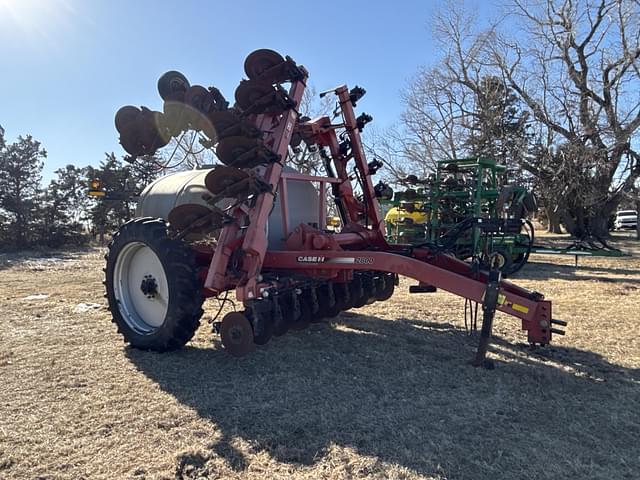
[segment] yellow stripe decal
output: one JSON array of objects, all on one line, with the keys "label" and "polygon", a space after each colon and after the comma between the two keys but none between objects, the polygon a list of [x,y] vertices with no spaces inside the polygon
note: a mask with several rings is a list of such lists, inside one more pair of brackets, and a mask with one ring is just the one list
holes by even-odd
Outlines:
[{"label": "yellow stripe decal", "polygon": [[526,314],[529,312],[529,308],[525,306],[513,303],[512,305],[512,309]]}]

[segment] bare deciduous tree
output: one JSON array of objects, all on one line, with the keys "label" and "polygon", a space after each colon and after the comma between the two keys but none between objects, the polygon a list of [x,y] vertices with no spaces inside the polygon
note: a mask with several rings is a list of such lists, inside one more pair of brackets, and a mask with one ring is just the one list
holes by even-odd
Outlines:
[{"label": "bare deciduous tree", "polygon": [[527,166],[536,174],[554,179],[554,191],[568,229],[575,234],[592,233],[598,235],[606,235],[608,221],[624,194],[632,188],[640,173],[639,155],[633,144],[640,125],[640,13],[638,0],[533,0],[512,0],[512,8],[518,27],[518,36],[502,34],[492,44],[493,61],[508,85],[514,89],[531,110],[536,120],[548,130],[550,139],[546,162],[540,160]]},{"label": "bare deciduous tree", "polygon": [[412,170],[433,169],[437,161],[472,156],[490,156],[504,163],[516,163],[528,151],[525,131],[528,111],[521,109],[520,100],[504,82],[498,70],[492,66],[492,44],[496,39],[495,26],[491,25],[483,30],[477,29],[473,14],[457,4],[450,4],[433,18],[433,32],[437,49],[442,53],[438,63],[428,68],[422,68],[403,92],[405,111],[401,118],[404,136],[398,144],[402,145],[401,162]]},{"label": "bare deciduous tree", "polygon": [[[435,160],[465,156],[479,149],[470,147],[469,139],[479,141],[484,145],[480,151],[502,153],[535,176],[549,213],[561,216],[569,231],[579,236],[589,234],[606,235],[609,218],[640,175],[640,157],[634,144],[640,124],[640,3],[636,0],[509,0],[504,18],[481,29],[462,3],[448,3],[433,20],[433,33],[441,57],[436,64],[421,71],[405,91],[404,137],[401,145],[408,164],[432,165]],[[531,142],[508,142],[510,149],[504,149],[503,130],[493,128],[499,109],[513,93],[517,96],[519,114],[509,113],[515,131],[526,124]],[[496,102],[487,92],[487,79],[499,79],[488,83],[505,86],[488,93],[504,92],[505,99]]]}]

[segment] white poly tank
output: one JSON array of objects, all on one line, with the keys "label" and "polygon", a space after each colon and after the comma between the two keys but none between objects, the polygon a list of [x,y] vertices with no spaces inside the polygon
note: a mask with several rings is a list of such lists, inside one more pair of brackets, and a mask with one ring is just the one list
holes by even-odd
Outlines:
[{"label": "white poly tank", "polygon": [[[148,185],[140,195],[136,211],[136,217],[151,217],[167,219],[170,211],[181,204],[193,203],[208,206],[202,196],[209,193],[205,186],[205,178],[211,169],[199,169],[179,172],[161,177]],[[318,227],[319,221],[319,196],[318,191],[311,182],[288,180],[287,186],[289,217],[289,232],[302,223]],[[275,204],[270,216],[267,229],[270,250],[279,250],[283,248],[284,237],[281,207],[278,193],[275,200]],[[231,204],[234,200],[226,199],[218,203],[218,207],[223,209]],[[284,167],[285,172],[296,172],[292,167]]]}]

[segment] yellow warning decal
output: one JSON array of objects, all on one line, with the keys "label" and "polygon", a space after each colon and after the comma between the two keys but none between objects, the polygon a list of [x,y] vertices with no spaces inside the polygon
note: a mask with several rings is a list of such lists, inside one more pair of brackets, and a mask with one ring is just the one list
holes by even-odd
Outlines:
[{"label": "yellow warning decal", "polygon": [[512,309],[526,314],[529,312],[529,308],[525,306],[514,303],[511,306]]}]

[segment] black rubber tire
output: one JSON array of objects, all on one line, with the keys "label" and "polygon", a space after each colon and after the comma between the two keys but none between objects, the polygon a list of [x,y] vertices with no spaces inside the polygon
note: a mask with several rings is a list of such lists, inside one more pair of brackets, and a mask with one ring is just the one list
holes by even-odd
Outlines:
[{"label": "black rubber tire", "polygon": [[528,258],[528,257],[526,253],[520,253],[513,259],[513,263],[509,271],[504,273],[507,276],[511,275],[522,269],[527,262]]},{"label": "black rubber tire", "polygon": [[[116,233],[108,247],[108,252],[105,256],[106,263],[105,274],[106,297],[113,321],[116,325],[119,333],[123,335],[125,341],[135,348],[160,352],[171,351],[182,347],[192,338],[199,325],[199,321],[203,313],[202,305],[204,301],[201,282],[198,278],[198,269],[194,253],[182,241],[172,239],[167,236],[167,227],[164,220],[148,217],[132,219],[123,225]],[[133,242],[141,242],[150,248],[157,256],[165,270],[169,295],[168,308],[163,324],[152,332],[145,334],[140,333],[131,328],[122,316],[114,290],[114,269],[118,255],[126,245]]]}]

